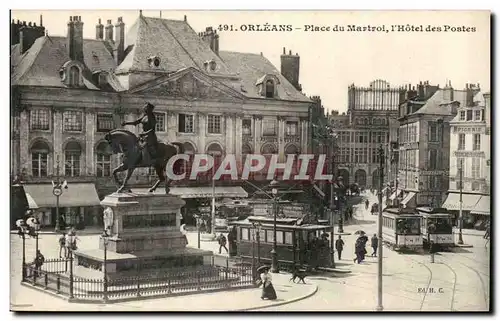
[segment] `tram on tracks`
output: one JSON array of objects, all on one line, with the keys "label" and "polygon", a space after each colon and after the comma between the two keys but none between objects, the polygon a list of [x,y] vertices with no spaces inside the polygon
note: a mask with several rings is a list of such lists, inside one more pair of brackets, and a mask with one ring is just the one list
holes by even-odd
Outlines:
[{"label": "tram on tracks", "polygon": [[415,210],[409,209],[400,209],[396,207],[387,207],[382,214],[383,218],[382,223],[382,231],[384,244],[385,244],[390,248],[396,251],[407,250],[419,250],[423,248],[423,240],[421,232],[421,217]]},{"label": "tram on tracks", "polygon": [[421,217],[421,230],[424,246],[428,246],[431,241],[440,248],[447,248],[455,246],[452,223],[453,216],[444,209],[438,208],[420,207],[416,209]]}]

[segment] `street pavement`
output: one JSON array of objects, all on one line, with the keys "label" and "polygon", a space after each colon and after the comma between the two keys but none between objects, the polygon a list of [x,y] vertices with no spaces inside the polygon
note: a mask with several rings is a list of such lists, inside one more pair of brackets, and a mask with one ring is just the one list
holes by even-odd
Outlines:
[{"label": "street pavement", "polygon": [[[165,311],[248,311],[264,307],[286,304],[311,296],[317,291],[317,286],[311,281],[306,284],[296,284],[290,281],[290,275],[285,273],[279,274],[272,274],[274,287],[277,293],[278,299],[273,301],[261,300],[260,295],[261,289],[256,288],[196,294],[184,296],[168,297],[107,304],[70,303],[65,300],[55,298],[48,294],[20,285],[21,279],[22,251],[22,240],[17,234],[11,234],[11,251],[10,270],[11,292],[11,309],[17,311]],[[57,236],[52,234],[41,234],[39,240],[39,247],[46,258],[57,258],[59,254]],[[78,245],[80,249],[89,249],[98,247],[98,235],[80,235]],[[35,239],[26,238],[26,262],[32,262],[35,256]],[[201,242],[201,248],[218,253],[218,242]],[[222,266],[226,265],[227,253],[215,256],[215,263]],[[189,246],[197,247],[197,233],[188,233]]]},{"label": "street pavement", "polygon": [[[345,246],[340,262],[335,255],[336,268],[349,270],[353,273],[341,274],[328,273],[306,277],[307,285],[290,283],[288,274],[273,275],[273,279],[278,295],[278,302],[262,301],[260,297],[260,289],[249,289],[226,292],[221,292],[110,304],[78,304],[56,299],[34,290],[20,286],[20,273],[22,249],[21,239],[15,234],[11,234],[11,307],[16,310],[55,310],[74,311],[79,310],[102,311],[217,311],[245,310],[266,311],[375,311],[377,304],[377,258],[367,257],[366,261],[360,264],[353,263],[354,252],[355,230],[363,229],[370,238],[376,231],[377,216],[369,213],[363,203],[355,208],[353,224],[345,227],[344,231],[352,235],[343,235]],[[479,233],[474,234],[464,233],[464,242],[473,246],[472,248],[457,248],[450,252],[442,252],[435,255],[435,263],[430,263],[430,255],[400,254],[384,247],[383,284],[383,306],[385,311],[488,311],[490,296],[490,274],[489,245],[485,247],[485,241]],[[40,247],[46,257],[54,257],[58,255],[57,236],[45,234],[40,236]],[[225,249],[219,256],[219,245],[215,242],[200,241],[201,248],[213,251],[216,255],[216,264],[223,265],[227,257]],[[79,248],[95,248],[97,244],[97,236],[81,235]],[[34,240],[27,239],[27,261],[34,259],[35,249]],[[188,246],[197,247],[197,232],[188,232]],[[377,201],[375,195],[367,193],[370,204]],[[368,245],[367,249],[371,255],[371,249]]]},{"label": "street pavement", "polygon": [[[464,242],[474,246],[470,248],[460,248],[453,251],[435,255],[435,263],[430,263],[430,255],[417,255],[399,254],[385,247],[383,253],[383,306],[385,311],[488,311],[490,297],[489,286],[490,280],[489,247],[484,246],[485,240],[479,235],[464,235]],[[352,273],[331,278],[318,276],[309,278],[318,285],[318,292],[312,297],[285,306],[265,308],[258,311],[375,311],[377,304],[377,258],[367,257],[366,261],[360,264],[353,263],[355,235],[342,237],[346,244],[341,262],[336,260],[338,267],[350,269]],[[362,229],[371,237],[376,231],[377,215],[372,215],[361,205],[356,208],[354,216],[359,224],[346,227],[345,231],[354,233],[357,229]],[[378,201],[375,195],[366,194],[371,203]],[[366,247],[370,255],[372,248]]]}]

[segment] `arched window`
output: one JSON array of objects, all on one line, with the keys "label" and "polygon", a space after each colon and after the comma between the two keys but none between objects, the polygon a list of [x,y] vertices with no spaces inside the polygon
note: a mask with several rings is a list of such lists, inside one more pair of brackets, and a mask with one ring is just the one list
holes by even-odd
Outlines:
[{"label": "arched window", "polygon": [[80,176],[80,160],[82,152],[82,148],[78,142],[69,142],[66,146],[64,151],[65,159],[65,175],[71,177]]},{"label": "arched window", "polygon": [[47,175],[48,162],[48,158],[50,151],[49,146],[45,142],[39,141],[34,144],[31,149],[32,165],[32,175],[35,177],[46,177]]},{"label": "arched window", "polygon": [[274,98],[275,88],[275,86],[273,81],[274,80],[268,79],[265,84],[266,94],[266,98]]},{"label": "arched window", "polygon": [[276,154],[276,150],[274,146],[275,145],[269,144],[265,144],[267,145],[262,146],[261,150],[261,154],[264,155],[269,155]]},{"label": "arched window", "polygon": [[96,175],[99,177],[106,177],[111,175],[111,157],[112,153],[111,148],[108,143],[104,142],[102,142],[97,146],[96,151]]},{"label": "arched window", "polygon": [[220,165],[222,161],[223,151],[222,147],[218,144],[217,143],[213,143],[209,145],[207,149],[207,154],[211,155],[214,159],[214,168],[213,166],[214,172],[217,171],[217,170]]},{"label": "arched window", "polygon": [[[285,149],[285,156],[286,154],[288,158],[288,155],[295,155],[299,154],[299,150],[297,146],[293,144],[289,144]],[[290,172],[294,175],[297,175],[299,172],[300,167],[299,162],[299,161],[296,156],[294,159],[294,161],[292,167],[292,171]]]},{"label": "arched window", "polygon": [[80,76],[80,69],[76,66],[71,66],[69,72],[69,85],[72,86],[79,86]]},{"label": "arched window", "polygon": [[361,187],[365,187],[366,185],[366,173],[364,170],[360,169],[355,172],[355,183],[356,183]]}]

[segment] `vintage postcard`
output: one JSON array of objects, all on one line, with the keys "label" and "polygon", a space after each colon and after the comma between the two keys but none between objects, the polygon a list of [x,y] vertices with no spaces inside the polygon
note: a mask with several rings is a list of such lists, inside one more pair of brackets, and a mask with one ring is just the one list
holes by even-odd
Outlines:
[{"label": "vintage postcard", "polygon": [[10,199],[10,310],[15,311],[338,311],[491,312],[490,291],[491,92],[490,11],[237,11],[87,10],[59,11],[13,10],[10,23]]}]

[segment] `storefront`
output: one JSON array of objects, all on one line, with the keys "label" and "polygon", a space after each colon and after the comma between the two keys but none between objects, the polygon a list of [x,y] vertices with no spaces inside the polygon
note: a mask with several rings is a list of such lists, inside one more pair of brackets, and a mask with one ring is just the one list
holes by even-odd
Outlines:
[{"label": "storefront", "polygon": [[[67,227],[74,226],[78,229],[82,229],[89,226],[97,226],[102,225],[102,211],[100,207],[100,202],[95,187],[93,183],[70,183],[67,189],[64,189],[59,199],[59,210],[61,223]],[[57,204],[57,199],[53,192],[52,184],[24,184],[24,189],[29,208],[33,210],[40,222],[42,227],[49,227],[55,226],[56,222]]]},{"label": "storefront", "polygon": [[477,218],[473,216],[470,212],[475,210],[478,203],[482,195],[474,194],[464,194],[460,195],[459,193],[449,193],[442,207],[450,211],[454,215],[455,225],[458,226],[459,213],[461,204],[462,213],[464,225],[465,228],[473,228],[474,225]]}]

